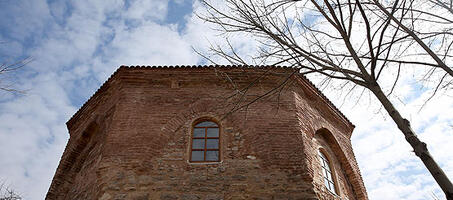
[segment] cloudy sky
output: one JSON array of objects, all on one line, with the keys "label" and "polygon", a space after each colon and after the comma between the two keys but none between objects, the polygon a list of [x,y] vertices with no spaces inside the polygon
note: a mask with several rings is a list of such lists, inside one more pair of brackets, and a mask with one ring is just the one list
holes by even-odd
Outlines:
[{"label": "cloudy sky", "polygon": [[[2,78],[3,82],[12,83],[15,88],[26,91],[25,95],[0,92],[0,180],[19,192],[27,199],[43,199],[47,191],[60,158],[68,139],[68,135],[65,123],[110,75],[121,65],[189,65],[206,63],[191,49],[193,47],[203,51],[210,41],[215,41],[217,36],[208,26],[193,16],[193,12],[200,8],[197,2],[190,0],[161,0],[101,1],[79,0],[75,1],[37,0],[0,0],[0,56],[2,63],[31,57],[32,61],[19,71]],[[419,160],[415,156],[394,124],[378,106],[374,106],[373,101],[357,104],[339,101],[334,101],[346,115],[356,126],[352,141],[370,199],[409,199],[432,199],[432,195],[443,198],[439,188]],[[449,177],[453,178],[453,152],[450,147],[453,140],[453,99],[451,95],[439,95],[420,111],[420,106],[429,94],[425,92],[416,84],[403,80],[399,95],[404,101],[395,102],[403,115],[409,118],[421,139],[428,143],[431,152],[438,161]],[[253,51],[254,41],[247,39],[236,39],[242,53]],[[332,100],[338,99],[328,89],[325,94]]]}]

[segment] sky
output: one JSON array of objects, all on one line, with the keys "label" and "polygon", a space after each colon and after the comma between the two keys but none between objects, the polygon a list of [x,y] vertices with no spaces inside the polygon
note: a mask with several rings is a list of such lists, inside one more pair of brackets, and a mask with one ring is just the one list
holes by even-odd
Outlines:
[{"label": "sky", "polygon": [[[32,61],[23,68],[2,78],[17,89],[25,91],[25,94],[0,92],[0,180],[16,190],[27,200],[44,199],[69,136],[65,123],[78,109],[120,65],[193,65],[206,63],[192,48],[205,52],[210,42],[223,40],[217,33],[193,14],[201,9],[198,1],[186,0],[146,0],[123,1],[119,0],[103,1],[81,0],[74,1],[40,0],[0,0],[0,58],[2,62],[10,62],[30,57]],[[342,102],[331,89],[324,92],[356,126],[352,139],[353,146],[370,199],[374,200],[405,199],[409,200],[432,199],[433,194],[443,200],[440,189],[415,155],[389,117],[373,101],[356,103],[351,101]],[[409,119],[421,139],[427,143],[432,154],[449,177],[453,178],[453,152],[450,145],[453,140],[453,97],[447,94],[435,96],[421,111],[420,106],[429,94],[417,84],[409,81],[401,81],[399,96],[405,101],[395,101],[396,105],[403,115]],[[233,38],[233,44],[239,46],[238,51],[244,54],[251,53],[255,48],[256,43],[248,38]]]}]

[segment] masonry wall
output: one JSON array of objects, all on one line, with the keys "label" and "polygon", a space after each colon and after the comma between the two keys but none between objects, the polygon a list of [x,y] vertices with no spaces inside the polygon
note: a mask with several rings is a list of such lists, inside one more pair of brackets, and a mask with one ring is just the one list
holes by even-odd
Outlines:
[{"label": "masonry wall", "polygon": [[116,105],[119,99],[120,95],[116,88],[120,88],[117,84],[118,80],[110,80],[109,84],[105,84],[97,91],[97,95],[93,96],[79,111],[67,124],[69,130],[70,138],[64,151],[48,192],[45,199],[95,199],[100,192],[99,177],[99,171],[102,158],[105,141],[105,137],[108,132]]},{"label": "masonry wall", "polygon": [[[313,97],[309,90],[305,91],[301,90],[299,77],[287,78],[293,71],[285,69],[265,69],[255,70],[235,68],[219,69],[160,69],[128,68],[119,70],[109,82],[111,92],[106,92],[106,97],[94,106],[86,106],[69,123],[71,138],[62,158],[68,154],[76,143],[84,144],[79,156],[71,162],[83,162],[83,168],[65,170],[76,175],[70,180],[62,174],[58,181],[67,183],[51,187],[47,199],[140,199],[343,199],[367,199],[357,194],[349,180],[355,174],[346,172],[348,166],[340,161],[344,156],[334,161],[339,183],[339,195],[333,195],[322,189],[315,155],[319,146],[325,146],[334,155],[341,147],[330,149],[330,140],[315,134],[320,127],[329,128],[336,134],[342,134],[341,138],[349,139],[352,128],[347,124],[338,120],[335,113],[310,102],[318,102],[320,97]],[[195,121],[202,118],[217,122],[220,127],[220,152],[221,162],[200,164],[189,163],[189,158],[192,127]],[[72,139],[89,132],[97,133],[88,140]],[[236,93],[237,89],[249,86],[251,81],[256,80],[243,96]],[[249,105],[247,104],[268,91],[274,92]],[[49,195],[67,190],[63,188],[73,188],[67,195]],[[284,87],[275,89],[281,82]],[[350,156],[342,161],[349,162]],[[350,148],[350,142],[343,145]],[[61,171],[60,166],[55,176]]]},{"label": "masonry wall", "polygon": [[299,129],[303,138],[301,141],[304,145],[305,163],[310,167],[307,167],[307,172],[313,182],[317,196],[321,199],[333,199],[332,195],[325,187],[320,172],[320,164],[318,154],[319,149],[325,149],[327,154],[332,160],[334,173],[333,175],[337,181],[337,187],[340,191],[337,195],[344,199],[368,199],[367,194],[352,148],[350,138],[354,127],[348,126],[345,118],[341,118],[341,116],[332,114],[331,110],[319,93],[306,82],[302,82],[292,89],[295,91],[295,97],[296,113],[299,125]]}]

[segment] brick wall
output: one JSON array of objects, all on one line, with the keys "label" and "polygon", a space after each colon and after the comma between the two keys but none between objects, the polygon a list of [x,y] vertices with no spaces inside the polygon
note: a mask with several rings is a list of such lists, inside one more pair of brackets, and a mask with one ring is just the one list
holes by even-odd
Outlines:
[{"label": "brick wall", "polygon": [[[244,68],[131,68],[121,67],[101,88],[67,123],[71,136],[48,194],[47,199],[222,199],[345,199],[368,199],[350,146],[349,139],[353,126],[324,100],[304,78],[294,74],[291,69],[269,67],[256,69]],[[221,162],[200,164],[190,163],[189,159],[192,125],[200,117],[218,122],[220,129],[220,152]],[[332,154],[339,184],[339,195],[335,196],[325,191],[318,175],[319,168],[315,155],[320,146],[327,147]],[[331,139],[315,131],[324,128],[339,138],[338,144],[332,143]],[[64,167],[73,164],[81,167]]]}]

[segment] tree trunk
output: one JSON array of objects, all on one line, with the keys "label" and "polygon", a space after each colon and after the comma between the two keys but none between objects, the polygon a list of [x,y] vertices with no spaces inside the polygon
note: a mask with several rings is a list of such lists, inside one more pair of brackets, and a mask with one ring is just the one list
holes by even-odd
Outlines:
[{"label": "tree trunk", "polygon": [[381,89],[379,85],[377,83],[369,88],[375,95],[379,100],[397,125],[399,129],[403,132],[407,141],[412,147],[415,153],[422,161],[446,195],[447,200],[453,200],[453,187],[452,183],[430,154],[425,143],[419,140],[415,133],[412,129],[410,124],[408,120],[402,117]]}]

